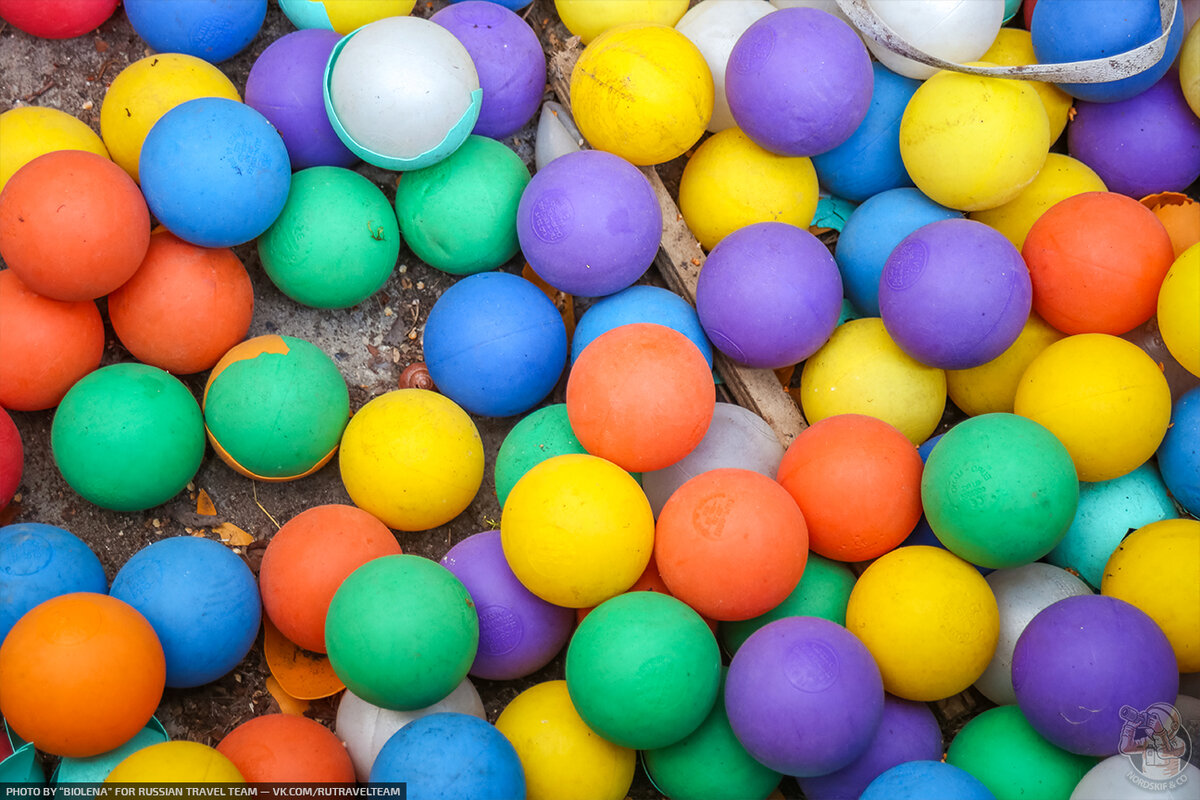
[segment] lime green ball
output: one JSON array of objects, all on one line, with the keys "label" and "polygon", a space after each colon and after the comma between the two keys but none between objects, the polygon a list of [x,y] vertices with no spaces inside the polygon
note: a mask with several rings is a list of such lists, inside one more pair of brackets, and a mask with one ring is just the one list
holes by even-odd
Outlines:
[{"label": "lime green ball", "polygon": [[699,614],[679,600],[663,593],[639,591],[621,594],[603,602],[582,620],[571,640],[566,659],[566,679],[570,697],[582,719],[600,736],[620,746],[643,750],[667,747],[694,732],[708,715],[716,699],[720,682],[720,652],[713,634]]},{"label": "lime green ball", "polygon": [[541,462],[559,455],[588,453],[571,430],[565,403],[546,406],[529,413],[514,426],[502,443],[497,454],[494,473],[497,496],[502,509],[510,491],[524,474]]},{"label": "lime green ball", "polygon": [[750,635],[770,622],[789,616],[815,616],[845,626],[847,604],[856,579],[853,573],[846,564],[832,561],[810,551],[800,582],[785,600],[772,610],[751,619],[721,623],[719,629],[722,642],[730,655],[734,655]]},{"label": "lime green ball", "polygon": [[121,363],[98,369],[78,381],[64,396],[52,420],[51,445],[55,461],[66,482],[82,497],[97,506],[118,511],[139,511],[162,504],[182,490],[198,471],[205,450],[203,421],[198,403],[184,384],[163,370],[139,363]]},{"label": "lime green ball", "polygon": [[268,335],[247,340],[228,351],[213,368],[204,392],[203,405],[205,427],[216,452],[229,466],[248,477],[272,481],[290,480],[313,473],[332,458],[349,418],[349,397],[346,383],[334,362],[318,347],[302,339],[288,336]]},{"label": "lime green ball", "polygon": [[1024,417],[1006,413],[992,413],[969,418],[948,431],[931,451],[922,474],[921,495],[927,520],[940,541],[954,554],[979,566],[993,568],[1013,567],[1036,561],[1051,551],[1063,539],[1074,517],[1079,496],[1079,484],[1073,462],[1065,446],[1046,427]]},{"label": "lime green ball", "polygon": [[415,555],[388,555],[371,560],[351,573],[336,590],[327,612],[325,634],[327,653],[336,676],[357,696],[381,708],[406,711],[427,707],[449,696],[467,674],[475,656],[479,637],[478,615],[467,590],[451,572],[437,562]]},{"label": "lime green ball", "polygon": [[404,239],[414,253],[429,265],[451,274],[467,275],[499,268],[519,251],[516,218],[520,197],[530,180],[528,168],[514,152],[498,141],[472,134],[451,156],[430,167],[404,173],[399,183],[396,198],[396,213]]},{"label": "lime green ball", "polygon": [[384,193],[372,182],[352,170],[321,165],[294,173],[286,204],[277,219],[256,242],[265,273],[282,292],[298,303],[317,308],[348,308],[363,301],[382,287],[396,265],[401,239],[392,209]]},{"label": "lime green ball", "polygon": [[966,771],[982,782],[998,800],[1025,800],[1032,797],[1041,800],[1068,800],[1079,781],[1098,762],[1097,758],[1070,753],[1052,744],[1035,731],[1017,705],[1008,705],[986,710],[967,723],[949,746],[947,762]]}]

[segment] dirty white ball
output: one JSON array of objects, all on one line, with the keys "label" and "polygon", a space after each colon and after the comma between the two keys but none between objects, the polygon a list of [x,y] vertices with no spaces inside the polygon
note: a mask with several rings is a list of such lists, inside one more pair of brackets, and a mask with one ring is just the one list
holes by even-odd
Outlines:
[{"label": "dirty white ball", "polygon": [[714,108],[707,130],[715,133],[735,125],[725,94],[725,75],[727,62],[736,42],[751,24],[775,10],[775,6],[765,0],[703,0],[685,13],[675,26],[676,30],[692,42],[702,54],[712,74],[714,89]]},{"label": "dirty white ball", "polygon": [[1137,772],[1128,756],[1119,754],[1108,757],[1088,771],[1072,792],[1069,800],[1195,800],[1200,779],[1200,769],[1190,763],[1172,779],[1164,781],[1150,781]]},{"label": "dirty white ball", "polygon": [[[915,47],[931,55],[956,63],[976,61],[986,52],[996,38],[1004,17],[1005,0],[869,0],[869,5],[890,28]],[[922,80],[934,75],[937,69],[895,54],[869,37],[864,37],[867,46],[880,62],[892,71],[907,77]]]}]

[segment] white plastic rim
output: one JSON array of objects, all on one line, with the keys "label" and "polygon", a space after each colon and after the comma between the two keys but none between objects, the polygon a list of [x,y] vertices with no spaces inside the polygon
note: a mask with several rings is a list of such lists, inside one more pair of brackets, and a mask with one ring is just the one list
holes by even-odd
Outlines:
[{"label": "white plastic rim", "polygon": [[[714,133],[733,127],[735,123],[725,95],[725,74],[727,62],[736,42],[749,26],[777,8],[765,0],[703,0],[685,13],[674,28],[691,41],[701,53],[709,67],[714,82],[714,108],[707,130]],[[832,5],[836,11],[835,0],[812,0],[823,5]]]}]

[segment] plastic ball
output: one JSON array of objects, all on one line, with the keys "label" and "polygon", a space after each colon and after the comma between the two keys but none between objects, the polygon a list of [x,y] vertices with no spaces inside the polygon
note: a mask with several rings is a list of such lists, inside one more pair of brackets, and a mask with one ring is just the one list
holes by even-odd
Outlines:
[{"label": "plastic ball", "polygon": [[164,5],[156,0],[125,0],[124,7],[134,31],[155,51],[188,54],[215,64],[228,60],[248,47],[262,28],[267,9],[267,0],[187,0]]},{"label": "plastic ball", "polygon": [[20,433],[10,415],[0,406],[0,511],[7,507],[14,497],[20,485],[24,466],[24,449]]},{"label": "plastic ball", "polygon": [[574,118],[583,137],[596,149],[613,153],[637,166],[660,164],[682,155],[702,136],[711,118],[714,93],[712,76],[701,52],[683,34],[661,24],[626,25],[606,31],[587,46],[572,71],[570,91]]},{"label": "plastic ball", "polygon": [[1172,356],[1193,375],[1200,376],[1200,318],[1195,312],[1195,299],[1200,289],[1200,243],[1193,245],[1176,259],[1168,271],[1159,289],[1157,300],[1157,319],[1162,338]]},{"label": "plastic ball", "polygon": [[0,17],[17,28],[34,36],[47,39],[67,39],[80,36],[98,27],[112,15],[120,0],[19,0],[1,0],[0,5]]},{"label": "plastic ball", "polygon": [[1065,445],[1074,462],[1079,480],[1092,482],[1110,480],[1125,474],[1144,463],[1156,451],[1166,432],[1171,412],[1170,389],[1157,364],[1141,349],[1121,339],[1103,334],[1080,334],[1052,344],[1033,360],[1023,375],[1014,400],[1014,412],[1046,427]]},{"label": "plastic ball", "polygon": [[470,671],[471,675],[490,680],[511,680],[526,676],[544,667],[565,645],[572,632],[575,615],[569,609],[552,605],[534,595],[520,583],[505,560],[500,531],[490,530],[468,537],[452,547],[440,562],[459,579],[469,592],[479,619],[479,647]]},{"label": "plastic ball", "polygon": [[[107,593],[107,579],[100,561],[84,541],[62,528],[40,523],[20,523],[0,527],[0,573],[4,582],[5,603],[0,612],[0,643],[4,640],[12,626],[27,612],[42,602],[61,595],[77,592]],[[0,424],[8,417],[0,409]]]},{"label": "plastic ball", "polygon": [[1179,680],[1174,653],[1166,636],[1150,617],[1132,605],[1110,597],[1091,595],[1063,598],[1035,616],[1017,641],[1012,660],[1012,678],[1018,704],[1033,728],[1057,747],[1079,755],[1106,756],[1118,751],[1124,721],[1120,712],[1125,705],[1142,711],[1154,703],[1171,703],[1177,695]]},{"label": "plastic ball", "polygon": [[206,248],[187,243],[164,229],[150,235],[150,243],[145,257],[132,277],[108,296],[107,304],[110,320],[121,343],[138,360],[176,374],[191,374],[209,369],[231,348],[245,338],[251,324],[254,307],[254,293],[249,274],[239,258],[229,248]]},{"label": "plastic ball", "polygon": [[599,736],[581,719],[570,698],[566,681],[556,680],[537,684],[521,692],[504,708],[496,722],[496,728],[511,742],[520,758],[526,781],[526,800],[624,800],[630,789],[636,767],[636,752],[613,743]]},{"label": "plastic ball", "polygon": [[259,581],[264,610],[271,621],[288,640],[309,651],[324,652],[326,615],[333,596],[339,586],[356,569],[374,558],[402,553],[401,548],[390,530],[380,521],[363,510],[348,505],[330,504],[309,508],[285,523],[271,538],[263,555],[259,573]]},{"label": "plastic ball", "polygon": [[663,325],[638,323],[619,327],[598,337],[582,352],[571,369],[566,388],[566,403],[572,429],[589,453],[605,458],[625,469],[638,472],[662,469],[680,461],[698,445],[710,425],[715,403],[715,389],[707,362],[687,337]]},{"label": "plastic ball", "polygon": [[1105,758],[1089,770],[1071,793],[1071,800],[1152,800],[1156,798],[1163,800],[1188,800],[1193,791],[1195,782],[1200,780],[1200,769],[1194,764],[1184,763],[1174,780],[1167,782],[1155,782],[1145,781],[1145,785],[1139,785],[1131,780],[1131,757],[1123,753]]},{"label": "plastic ball", "polygon": [[936,204],[914,187],[888,190],[870,198],[852,212],[838,238],[835,255],[843,280],[846,296],[859,311],[870,316],[878,316],[880,283],[887,258],[904,238],[923,226],[938,221],[962,218],[960,213]]},{"label": "plastic ball", "polygon": [[[1000,66],[1034,65],[1038,63],[1034,50],[1030,33],[1019,28],[1006,27],[1000,29],[992,44],[979,60]],[[1050,142],[1056,142],[1066,127],[1073,102],[1073,98],[1054,84],[1041,81],[1027,81],[1037,91],[1047,113],[1050,129]]]},{"label": "plastic ball", "polygon": [[575,361],[586,346],[603,333],[626,324],[651,322],[672,328],[688,337],[697,346],[711,367],[712,359],[712,347],[701,325],[694,307],[676,293],[659,287],[647,285],[635,285],[600,300],[591,305],[579,319],[571,338],[571,364]]},{"label": "plastic ball", "polygon": [[377,396],[355,413],[343,434],[339,462],[342,481],[352,501],[391,527],[400,530],[426,530],[445,524],[465,510],[474,498],[482,482],[484,463],[483,445],[477,429],[465,411],[443,395],[419,389],[402,389]]},{"label": "plastic ball", "polygon": [[326,68],[323,86],[326,111],[338,137],[360,158],[378,167],[395,170],[411,170],[431,166],[456,151],[474,127],[479,114],[483,94],[474,64],[466,48],[447,29],[420,17],[399,16],[375,20],[348,34],[335,47]]},{"label": "plastic ball", "polygon": [[595,456],[568,454],[547,459],[526,472],[513,488],[504,507],[501,523],[503,551],[512,571],[531,593],[555,605],[577,608],[594,606],[628,589],[644,571],[653,547],[654,519],[645,496],[631,475],[613,464]]},{"label": "plastic ball", "polygon": [[370,772],[369,783],[401,783],[414,795],[433,797],[469,797],[484,800],[502,800],[525,795],[525,781],[518,755],[506,738],[489,723],[471,715],[442,712],[423,717],[400,729],[382,748]]},{"label": "plastic ball", "polygon": [[105,594],[81,593],[64,594],[37,605],[18,620],[0,646],[0,712],[12,731],[44,752],[71,757],[88,757],[109,751],[131,738],[148,723],[162,695],[165,673],[163,651],[151,625],[130,606]]},{"label": "plastic ball", "polygon": [[81,150],[108,158],[108,152],[99,136],[85,123],[61,110],[32,106],[22,106],[0,113],[0,137],[6,144],[0,151],[0,192],[16,171],[39,156],[59,150]]},{"label": "plastic ball", "polygon": [[1034,180],[1012,200],[995,208],[971,213],[970,218],[996,229],[1019,249],[1023,247],[1030,230],[1037,220],[1049,209],[1062,200],[1087,192],[1107,192],[1105,184],[1091,168],[1079,160],[1057,153],[1050,153],[1042,169]]},{"label": "plastic ball", "polygon": [[[528,168],[512,150],[493,139],[472,135],[452,155],[432,166],[406,173],[397,188],[396,213],[405,242],[416,255],[431,266],[454,275],[467,275],[501,267],[519,251],[516,219],[522,194],[530,180]],[[496,6],[485,0],[467,0],[481,5]]]},{"label": "plastic ball", "polygon": [[220,741],[215,750],[230,760],[248,783],[275,782],[353,783],[355,778],[354,768],[349,755],[336,736],[320,723],[305,717],[287,714],[269,714],[254,718],[237,726]]},{"label": "plastic ball", "polygon": [[[240,96],[234,84],[216,67],[198,58],[181,53],[160,53],[134,62],[119,73],[108,88],[100,112],[100,128],[104,143],[113,160],[135,179],[139,180],[141,150],[149,132],[162,116],[183,103],[199,98],[217,97],[239,102]],[[225,130],[217,141],[224,142]]]},{"label": "plastic ball", "polygon": [[[898,36],[920,50],[950,62],[967,62],[979,60],[995,39],[1004,17],[1005,0],[989,0],[967,3],[923,2],[919,0],[907,0],[903,2],[871,2],[871,8]],[[886,67],[903,76],[920,80],[932,77],[937,69],[894,53],[885,46],[867,37],[866,42],[869,49]]]},{"label": "plastic ball", "polygon": [[196,474],[204,453],[204,430],[199,407],[185,384],[158,368],[134,363],[121,363],[101,368],[81,379],[65,394],[53,419],[51,439],[54,460],[68,485],[86,500],[100,507],[120,511],[139,511],[165,503],[181,491]]},{"label": "plastic ball", "polygon": [[585,45],[609,29],[630,24],[652,24],[670,26],[677,24],[688,9],[688,0],[576,0],[555,0],[555,7],[562,22],[572,34],[579,36]]},{"label": "plastic ball", "polygon": [[800,398],[803,412],[810,425],[839,414],[862,414],[875,417],[896,427],[915,445],[930,437],[941,419],[946,400],[946,378],[943,370],[922,364],[909,356],[889,337],[882,319],[864,318],[850,321],[838,327],[825,345],[806,361],[801,375]]},{"label": "plastic ball", "polygon": [[512,429],[502,443],[496,457],[494,476],[497,497],[502,510],[510,492],[520,478],[534,466],[552,457],[567,454],[586,454],[586,450],[571,430],[566,405],[561,403],[547,406],[536,410],[523,417]]},{"label": "plastic ball", "polygon": [[170,741],[153,745],[133,753],[114,768],[105,779],[105,783],[145,783],[166,784],[177,783],[210,784],[214,783],[243,784],[245,780],[232,761],[215,749],[199,743],[187,741]]},{"label": "plastic ball", "polygon": [[324,0],[280,0],[280,7],[291,22],[298,28],[331,30],[343,36],[347,35],[366,24],[388,17],[402,17],[411,13],[415,5],[415,0],[356,0],[352,3]]},{"label": "plastic ball", "polygon": [[89,300],[67,303],[48,299],[27,288],[11,269],[0,272],[0,406],[17,411],[42,410],[56,406],[74,383],[99,366],[104,349],[105,335],[103,323],[96,304]]},{"label": "plastic ball", "polygon": [[202,401],[208,439],[224,462],[242,475],[262,480],[290,480],[313,473],[332,458],[349,417],[349,396],[345,381],[335,363],[320,348],[304,340],[288,336],[268,335],[253,338],[231,348],[214,367],[205,386]]},{"label": "plastic ball", "polygon": [[1186,37],[1179,56],[1179,74],[1180,84],[1188,105],[1196,115],[1200,118],[1200,68],[1198,64],[1200,53],[1200,33],[1194,24]]},{"label": "plastic ball", "polygon": [[301,170],[316,166],[352,167],[359,160],[341,141],[333,129],[325,109],[322,89],[325,66],[340,36],[330,30],[300,30],[285,35],[272,42],[255,61],[246,80],[245,103],[265,116],[278,131],[286,146],[292,169]]},{"label": "plastic ball", "polygon": [[1157,461],[1162,474],[1162,480],[1176,501],[1194,516],[1200,516],[1200,389],[1193,389],[1181,397],[1174,406],[1170,426],[1157,452]]},{"label": "plastic ball", "polygon": [[[805,777],[827,774],[847,765],[863,754],[875,734],[883,714],[884,694],[879,671],[866,648],[845,629],[827,620],[811,617],[788,617],[771,623],[754,633],[740,648],[730,664],[725,690],[725,704],[734,733],[754,759],[781,773]],[[845,723],[834,726],[811,726],[802,720],[836,718]]]},{"label": "plastic ball", "polygon": [[604,296],[627,288],[643,275],[656,256],[662,231],[661,213],[657,199],[647,179],[633,166],[612,154],[595,151],[582,151],[562,156],[537,172],[522,194],[517,213],[517,231],[521,250],[533,270],[546,282],[569,295]]},{"label": "plastic ball", "polygon": [[900,764],[887,770],[871,782],[861,796],[859,800],[926,800],[930,798],[953,798],[957,800],[996,800],[995,796],[976,778],[964,770],[937,760],[917,760]]},{"label": "plastic ball", "polygon": [[966,414],[973,416],[989,413],[1012,413],[1015,395],[1022,375],[1032,360],[1051,344],[1063,338],[1063,334],[1051,327],[1035,313],[1031,313],[1014,342],[1000,355],[981,365],[963,370],[946,370],[948,394],[955,405]]},{"label": "plastic ball", "polygon": [[388,199],[376,185],[358,173],[340,167],[322,166],[300,171],[293,175],[285,206],[256,244],[266,274],[285,295],[304,305],[319,308],[347,308],[355,306],[379,290],[394,271],[402,238]]},{"label": "plastic ball", "polygon": [[27,287],[46,297],[69,302],[94,299],[113,291],[131,277],[145,255],[150,233],[149,212],[136,184],[117,166],[104,157],[81,151],[68,150],[49,153],[34,159],[15,173],[0,194],[0,256]]},{"label": "plastic ball", "polygon": [[776,369],[796,364],[814,354],[831,336],[841,313],[842,284],[835,260],[821,241],[809,232],[781,222],[761,222],[728,234],[713,250],[701,270],[696,289],[696,307],[701,324],[712,343],[734,361],[755,368]]}]

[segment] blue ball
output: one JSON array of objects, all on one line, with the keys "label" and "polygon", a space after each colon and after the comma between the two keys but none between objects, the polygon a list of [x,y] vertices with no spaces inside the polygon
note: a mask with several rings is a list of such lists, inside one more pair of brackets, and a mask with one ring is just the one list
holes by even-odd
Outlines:
[{"label": "blue ball", "polygon": [[875,778],[861,795],[860,800],[997,800],[983,783],[966,771],[952,765],[937,761],[910,761],[891,768]]},{"label": "blue ball", "polygon": [[74,592],[107,593],[107,578],[99,559],[82,540],[62,528],[40,523],[21,523],[0,527],[0,643],[4,640],[12,626],[27,612],[35,606],[54,597]]},{"label": "blue ball", "polygon": [[811,157],[821,186],[831,193],[854,202],[861,202],[883,191],[913,185],[901,158],[899,142],[899,126],[905,108],[921,82],[896,74],[877,62],[872,64],[874,85],[870,107],[865,118],[849,139],[831,151]]},{"label": "blue ball", "polygon": [[525,797],[526,785],[521,763],[513,746],[493,725],[472,715],[443,712],[429,715],[410,723],[391,736],[377,755],[369,775],[369,784],[406,783],[408,800],[507,800]]},{"label": "blue ball", "polygon": [[673,329],[687,337],[698,347],[711,368],[712,364],[712,347],[701,325],[695,309],[679,295],[659,287],[638,285],[609,296],[593,304],[579,319],[572,339],[571,360],[572,365],[585,347],[602,334],[620,326],[637,323],[656,323]]},{"label": "blue ball", "polygon": [[267,0],[139,0],[125,0],[124,7],[134,30],[153,49],[160,52],[187,54],[215,64],[233,57],[249,45],[262,27],[267,9]]},{"label": "blue ball", "polygon": [[567,355],[567,335],[562,318],[551,300],[531,282],[509,273],[491,272],[468,276],[449,288],[435,303],[424,328],[424,354],[433,381],[442,392],[472,414],[502,418],[525,412],[537,405],[553,390],[563,371]]},{"label": "blue ball", "polygon": [[1173,408],[1171,424],[1157,452],[1158,463],[1164,483],[1177,502],[1185,508],[1191,515],[1200,517],[1200,387],[1191,390],[1181,396]]},{"label": "blue ball", "polygon": [[181,104],[161,117],[149,132],[142,147],[139,166],[141,186],[151,213],[170,231],[186,241],[205,247],[230,247],[250,241],[270,227],[285,206],[290,186],[291,169],[286,146],[276,129],[259,112],[239,102],[221,98],[201,98]]},{"label": "blue ball", "polygon": [[926,224],[947,219],[962,218],[960,213],[935,203],[915,188],[900,188],[886,191],[871,197],[851,213],[839,237],[834,256],[841,272],[846,296],[856,308],[868,316],[880,316],[879,286],[886,261],[891,252],[904,238]]},{"label": "blue ball", "polygon": [[215,541],[191,536],[179,536],[154,542],[131,557],[113,579],[110,595],[131,605],[149,621],[162,644],[166,660],[166,686],[176,688],[189,688],[209,683],[227,674],[244,658],[256,640],[261,618],[261,601],[255,578],[244,562],[227,547]]}]

